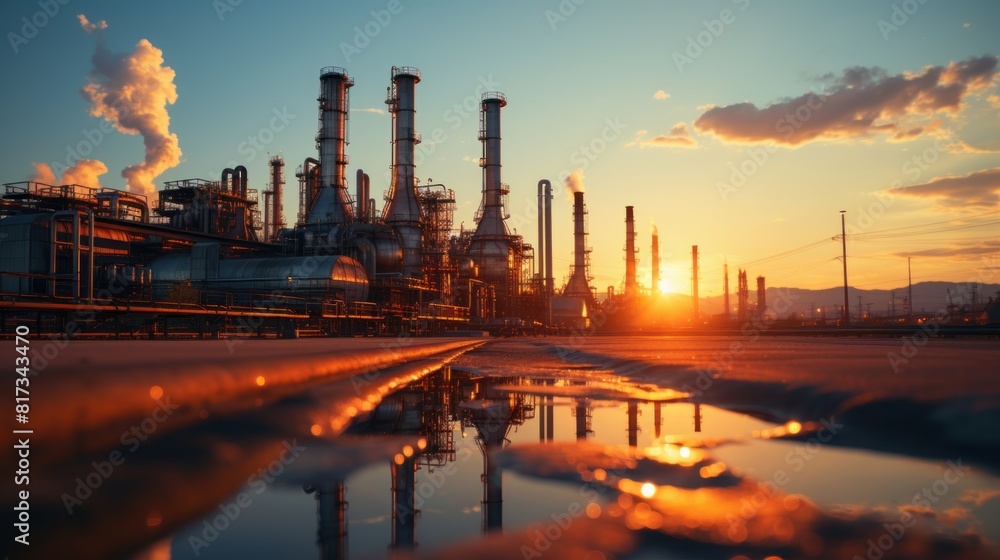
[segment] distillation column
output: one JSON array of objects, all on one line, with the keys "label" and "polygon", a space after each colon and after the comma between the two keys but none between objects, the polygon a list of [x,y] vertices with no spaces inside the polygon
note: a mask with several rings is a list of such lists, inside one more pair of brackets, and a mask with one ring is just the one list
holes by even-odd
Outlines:
[{"label": "distillation column", "polygon": [[348,142],[347,133],[347,120],[349,116],[349,96],[348,89],[354,85],[353,78],[349,77],[345,69],[337,67],[326,67],[321,70],[319,104],[319,132],[317,136],[317,147],[319,151],[320,171],[319,191],[308,212],[307,221],[313,223],[324,223],[343,224],[353,220],[354,213],[346,182],[346,166],[348,162],[345,149]]},{"label": "distillation column", "polygon": [[383,220],[393,228],[399,238],[403,256],[403,275],[418,278],[422,276],[422,250],[421,245],[420,210],[416,193],[415,168],[415,147],[421,140],[415,129],[415,85],[421,80],[419,70],[411,67],[393,67],[391,74],[392,86],[386,103],[393,118],[393,152],[392,175],[389,198],[383,211]]}]

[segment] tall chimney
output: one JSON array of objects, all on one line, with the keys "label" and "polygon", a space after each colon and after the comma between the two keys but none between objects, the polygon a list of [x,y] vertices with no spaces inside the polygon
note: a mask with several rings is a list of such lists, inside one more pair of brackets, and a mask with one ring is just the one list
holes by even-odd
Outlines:
[{"label": "tall chimney", "polygon": [[723,288],[724,302],[724,312],[723,317],[725,322],[728,323],[730,319],[730,297],[728,275],[728,264],[724,262],[724,268],[723,272],[724,276],[724,284]]},{"label": "tall chimney", "polygon": [[637,294],[638,288],[636,274],[636,256],[635,239],[634,206],[626,206],[626,242],[625,251],[626,255],[625,290],[626,301],[634,299]]},{"label": "tall chimney", "polygon": [[271,168],[271,186],[272,198],[270,228],[272,230],[265,233],[265,241],[269,241],[278,237],[278,233],[283,225],[282,210],[282,187],[284,184],[284,167],[285,163],[281,155],[270,157],[269,163]]},{"label": "tall chimney", "polygon": [[354,79],[349,77],[345,69],[337,67],[326,67],[321,70],[319,104],[320,115],[319,132],[316,137],[320,164],[320,179],[319,192],[312,204],[307,221],[339,224],[351,221],[354,215],[346,180],[346,167],[348,160],[345,150],[348,143],[347,132],[347,121],[349,117],[349,94],[348,89],[354,85]]},{"label": "tall chimney", "polygon": [[591,301],[593,294],[589,286],[589,280],[587,267],[588,257],[588,251],[586,245],[586,226],[585,217],[587,212],[584,203],[584,192],[579,191],[573,192],[574,204],[574,263],[572,273],[564,290],[564,296],[571,297],[581,297]]},{"label": "tall chimney", "polygon": [[481,277],[487,282],[495,286],[499,314],[504,315],[509,308],[516,286],[514,277],[516,272],[510,269],[511,242],[504,209],[504,196],[509,192],[501,180],[501,109],[507,105],[506,97],[500,92],[487,92],[482,95],[479,138],[483,148],[483,156],[480,162],[483,169],[483,194],[477,227],[468,247],[469,255],[478,265]]},{"label": "tall chimney", "polygon": [[[545,184],[545,246],[546,250],[545,257],[545,268],[546,292],[549,297],[554,295],[553,249],[552,216],[552,201],[553,199],[551,185],[546,179]],[[548,322],[551,323],[551,307],[549,310]]]},{"label": "tall chimney", "polygon": [[757,276],[757,302],[756,315],[759,320],[763,320],[766,312],[766,291],[765,276]]},{"label": "tall chimney", "polygon": [[660,281],[659,254],[659,241],[658,232],[655,226],[653,226],[651,246],[652,276],[652,293],[657,295],[660,291],[659,285]]},{"label": "tall chimney", "polygon": [[544,289],[544,257],[545,253],[544,238],[544,230],[545,226],[544,213],[544,207],[545,203],[544,196],[544,187],[548,180],[540,180],[537,185],[537,217],[538,225],[537,229],[538,237],[538,248],[536,252],[536,257],[538,272],[538,276],[541,280]]},{"label": "tall chimney", "polygon": [[391,72],[392,86],[386,103],[393,118],[393,171],[389,197],[383,212],[384,221],[393,228],[399,238],[403,256],[403,275],[411,277],[421,277],[422,271],[420,212],[416,191],[414,155],[416,146],[421,140],[415,129],[415,86],[420,80],[420,71],[413,67],[394,67]]},{"label": "tall chimney", "polygon": [[699,272],[698,263],[698,246],[694,245],[692,248],[692,276],[693,282],[692,305],[692,326],[697,326],[699,323],[699,304],[698,281]]}]

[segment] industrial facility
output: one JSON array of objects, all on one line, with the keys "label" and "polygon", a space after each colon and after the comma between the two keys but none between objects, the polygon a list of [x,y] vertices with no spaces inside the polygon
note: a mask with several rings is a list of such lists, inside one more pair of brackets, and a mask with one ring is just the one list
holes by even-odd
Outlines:
[{"label": "industrial facility", "polygon": [[[354,81],[343,67],[325,67],[319,73],[317,157],[305,157],[295,171],[299,189],[299,206],[294,225],[287,225],[281,202],[286,161],[280,156],[270,157],[267,188],[252,189],[245,166],[223,169],[218,180],[196,178],[163,182],[156,201],[127,191],[73,184],[51,185],[30,181],[4,184],[0,222],[0,310],[5,324],[34,324],[38,332],[136,337],[255,335],[259,336],[425,334],[470,330],[504,334],[553,326],[551,249],[545,252],[545,272],[534,273],[534,248],[508,229],[507,198],[511,188],[501,180],[501,114],[508,101],[501,92],[487,92],[481,96],[479,138],[482,145],[482,196],[474,230],[454,231],[455,192],[441,184],[418,184],[414,152],[421,139],[416,122],[417,91],[422,75],[415,67],[392,67],[386,103],[392,119],[391,180],[381,209],[372,193],[369,174],[357,169],[353,196],[348,184],[349,93]],[[594,299],[586,280],[581,193],[576,202],[578,255],[566,296],[555,300],[556,315],[563,324],[583,318]],[[547,193],[545,218],[551,220],[551,186],[544,180],[538,186]],[[550,224],[545,240],[539,239],[551,248]]]}]

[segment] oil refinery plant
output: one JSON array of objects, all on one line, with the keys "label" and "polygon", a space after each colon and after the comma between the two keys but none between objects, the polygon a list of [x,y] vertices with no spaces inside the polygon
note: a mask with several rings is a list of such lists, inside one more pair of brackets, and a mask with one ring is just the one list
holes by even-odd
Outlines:
[{"label": "oil refinery plant", "polygon": [[474,230],[454,232],[455,193],[441,184],[420,185],[416,176],[415,151],[421,140],[416,123],[416,91],[422,75],[413,67],[392,67],[387,103],[392,120],[391,181],[381,210],[371,191],[369,175],[357,169],[353,197],[347,181],[349,92],[354,82],[344,68],[326,67],[320,73],[317,157],[306,157],[295,171],[299,192],[299,208],[294,225],[285,226],[281,203],[286,161],[280,156],[270,157],[267,189],[251,189],[245,166],[222,170],[219,180],[189,179],[163,182],[155,202],[132,192],[74,184],[50,185],[32,181],[7,183],[0,204],[0,308],[4,325],[32,323],[39,332],[136,337],[258,335],[293,337],[302,334],[344,335],[486,331],[496,333],[584,320],[595,299],[588,284],[582,193],[575,200],[577,258],[565,298],[554,298],[551,255],[551,187],[548,181],[538,183],[540,256],[536,273],[534,248],[508,229],[506,204],[509,188],[501,176],[501,113],[508,99],[497,91],[481,95],[479,137],[482,147],[483,190]]}]

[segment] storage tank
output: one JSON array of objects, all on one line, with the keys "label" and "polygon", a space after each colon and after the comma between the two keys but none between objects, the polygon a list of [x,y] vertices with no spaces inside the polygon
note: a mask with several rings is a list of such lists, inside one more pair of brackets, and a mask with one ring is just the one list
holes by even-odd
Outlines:
[{"label": "storage tank", "polygon": [[[217,270],[192,270],[192,253],[176,251],[164,254],[151,262],[149,266],[153,271],[154,282],[191,281],[198,288],[263,293],[273,293],[292,297],[323,296],[338,292],[343,294],[346,302],[365,301],[368,295],[368,279],[361,264],[354,259],[346,256],[329,256],[281,257],[219,260],[213,264],[210,259],[199,259],[194,262],[197,267],[210,267]],[[202,279],[192,281],[192,276]]]}]

